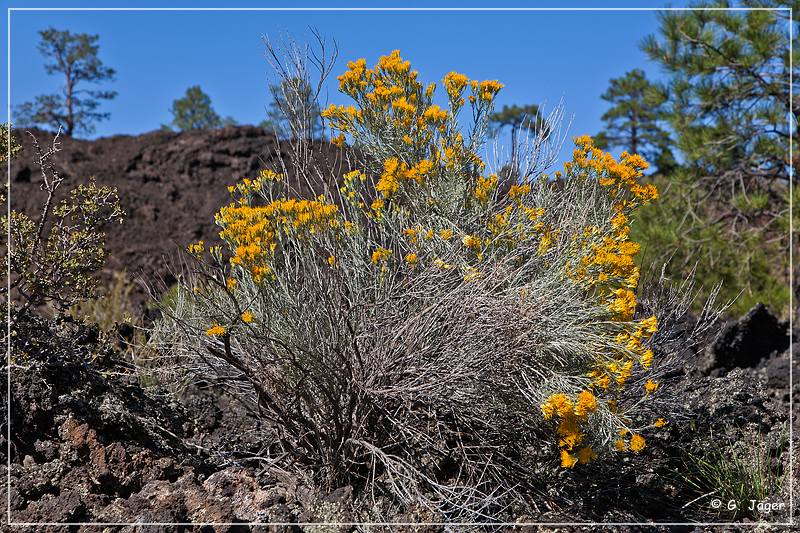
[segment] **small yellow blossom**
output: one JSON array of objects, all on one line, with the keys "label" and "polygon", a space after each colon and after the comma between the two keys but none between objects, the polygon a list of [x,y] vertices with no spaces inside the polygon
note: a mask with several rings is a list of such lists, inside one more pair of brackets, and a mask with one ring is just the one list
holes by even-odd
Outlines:
[{"label": "small yellow blossom", "polygon": [[566,450],[561,450],[561,467],[566,468],[573,468],[577,462],[578,462],[579,458],[571,454]]},{"label": "small yellow blossom", "polygon": [[225,334],[226,330],[223,326],[216,324],[206,330],[206,335],[212,337],[217,337],[221,336]]},{"label": "small yellow blossom", "polygon": [[571,415],[573,411],[573,406],[571,401],[564,393],[557,393],[552,395],[541,405],[541,409],[546,420],[549,419],[556,415],[563,417]]},{"label": "small yellow blossom", "polygon": [[578,394],[574,410],[575,415],[581,417],[585,417],[597,409],[597,399],[590,391],[584,390]]},{"label": "small yellow blossom", "polygon": [[423,117],[427,120],[431,122],[439,122],[443,121],[447,119],[447,111],[443,110],[437,105],[432,105],[423,113]]},{"label": "small yellow blossom", "polygon": [[652,393],[658,389],[659,385],[659,384],[655,382],[650,379],[648,379],[644,386],[646,393],[647,394],[648,394]]},{"label": "small yellow blossom", "polygon": [[479,238],[473,235],[465,235],[462,239],[462,244],[466,247],[472,249],[480,249],[481,242]]},{"label": "small yellow blossom", "polygon": [[579,450],[577,455],[578,461],[582,464],[586,464],[597,457],[597,453],[590,447],[584,447]]},{"label": "small yellow blossom", "polygon": [[196,256],[202,254],[204,250],[204,241],[201,240],[195,243],[187,245],[187,252],[191,254]]},{"label": "small yellow blossom", "polygon": [[647,349],[642,355],[641,360],[641,364],[643,368],[647,369],[651,366],[653,358],[653,351],[649,349]]},{"label": "small yellow blossom", "polygon": [[243,322],[247,323],[251,323],[253,320],[253,315],[251,311],[247,310],[242,313],[241,318]]},{"label": "small yellow blossom", "polygon": [[372,252],[371,259],[372,263],[377,265],[379,262],[384,261],[388,258],[392,251],[382,247],[380,247]]},{"label": "small yellow blossom", "polygon": [[645,440],[642,436],[638,434],[634,434],[631,438],[630,443],[630,448],[632,452],[637,453],[646,447]]},{"label": "small yellow blossom", "polygon": [[657,320],[655,316],[652,316],[643,320],[639,324],[643,331],[651,335],[657,331]]},{"label": "small yellow blossom", "polygon": [[377,213],[378,213],[384,208],[385,204],[384,200],[379,198],[373,201],[371,205],[371,209]]},{"label": "small yellow blossom", "polygon": [[439,258],[435,258],[433,262],[433,265],[437,268],[441,269],[442,270],[449,270],[452,266],[441,259]]}]

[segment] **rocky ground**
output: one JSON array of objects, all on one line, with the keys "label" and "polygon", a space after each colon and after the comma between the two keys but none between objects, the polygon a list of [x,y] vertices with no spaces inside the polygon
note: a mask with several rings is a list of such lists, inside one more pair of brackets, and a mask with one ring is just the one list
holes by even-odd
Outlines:
[{"label": "rocky ground", "polygon": [[[323,495],[297,477],[270,467],[271,460],[262,443],[269,441],[269,432],[232,405],[194,389],[179,401],[144,392],[121,355],[101,344],[96,329],[66,319],[48,320],[29,315],[18,316],[12,345],[11,509],[14,522],[299,522],[347,519],[352,496],[350,486]],[[744,318],[728,325],[720,339],[737,338],[740,347],[759,341],[755,335],[767,334],[778,340],[778,351],[737,353],[734,367],[717,367],[720,358],[729,357],[736,350],[735,342],[717,343],[694,361],[688,361],[678,385],[692,419],[676,422],[660,438],[650,441],[649,453],[634,462],[622,461],[611,479],[587,471],[562,481],[568,485],[568,505],[540,516],[520,516],[518,520],[536,522],[587,520],[622,522],[721,520],[708,509],[708,497],[703,504],[684,506],[696,496],[675,473],[684,467],[682,450],[741,438],[734,428],[754,427],[767,436],[785,431],[788,418],[788,338],[785,327],[763,308],[756,308]],[[47,531],[89,531],[93,528],[48,526]],[[770,501],[788,502],[788,492],[771,495]],[[765,520],[787,520],[787,512],[776,512]],[[225,526],[216,531],[246,531],[247,526]],[[6,463],[5,427],[0,450]],[[169,531],[177,529],[166,526],[150,530]],[[795,398],[800,389],[795,383]]]},{"label": "rocky ground", "polygon": [[[70,318],[47,319],[27,314],[16,316],[12,344],[10,445],[5,441],[7,426],[0,431],[1,478],[10,477],[10,493],[2,483],[0,501],[10,500],[13,522],[191,523],[224,522],[243,525],[217,526],[216,531],[302,530],[296,526],[249,527],[246,522],[307,522],[346,521],[352,518],[353,487],[323,493],[315,490],[307,480],[274,467],[269,447],[270,433],[232,401],[196,385],[178,400],[143,387],[123,351],[109,346],[97,328],[74,322]],[[609,521],[703,522],[733,519],[710,508],[711,495],[692,501],[702,494],[683,478],[688,456],[741,440],[746,430],[763,435],[776,472],[785,471],[788,455],[775,447],[788,430],[790,396],[800,399],[800,384],[789,390],[789,327],[760,305],[739,320],[726,323],[714,345],[688,357],[673,379],[686,413],[649,442],[647,454],[618,461],[611,470],[563,471],[561,492],[553,498],[552,510],[541,516],[515,516],[520,522]],[[61,163],[71,184],[94,174],[99,182],[117,186],[128,220],[109,234],[111,267],[146,276],[169,276],[169,257],[188,242],[213,234],[213,214],[228,197],[225,185],[275,159],[274,139],[258,128],[238,127],[211,132],[183,133],[156,132],[137,137],[115,137],[92,142],[64,139]],[[24,156],[12,165],[12,208],[31,211],[38,205],[36,170]],[[105,527],[49,525],[13,528],[17,531],[212,531],[198,526]],[[760,516],[767,521],[788,521],[788,508]],[[767,499],[788,505],[788,485]],[[750,522],[754,515],[740,514],[734,519]],[[685,525],[674,530],[691,531],[704,529]],[[142,290],[134,297],[144,303]],[[619,527],[636,532],[640,527]]]}]

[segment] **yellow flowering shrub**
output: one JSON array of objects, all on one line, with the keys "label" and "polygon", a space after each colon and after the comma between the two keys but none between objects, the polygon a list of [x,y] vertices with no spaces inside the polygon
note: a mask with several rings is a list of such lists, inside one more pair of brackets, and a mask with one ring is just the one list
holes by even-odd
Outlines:
[{"label": "yellow flowering shrub", "polygon": [[[185,300],[152,336],[172,349],[178,344],[191,370],[243,376],[236,386],[279,430],[284,448],[301,463],[316,465],[324,481],[334,487],[356,476],[403,472],[394,479],[427,487],[386,489],[440,495],[433,507],[444,513],[467,513],[475,499],[475,478],[504,484],[511,478],[521,487],[535,478],[526,450],[548,448],[554,465],[570,468],[613,456],[616,451],[642,452],[647,430],[665,426],[664,417],[649,407],[661,395],[652,340],[662,326],[656,316],[641,316],[637,300],[640,274],[634,259],[640,247],[630,239],[630,225],[637,208],[657,199],[657,190],[642,180],[647,163],[637,155],[623,154],[618,160],[593,146],[590,137],[576,137],[573,156],[555,176],[523,174],[513,183],[503,183],[482,157],[488,118],[502,84],[451,72],[437,85],[425,84],[396,50],[369,67],[364,59],[350,62],[339,79],[340,89],[354,103],[330,106],[323,114],[332,129],[332,144],[355,146],[349,167],[320,183],[314,198],[301,197],[286,173],[267,171],[231,186],[232,200],[216,214],[223,246],[206,249],[202,242],[189,247],[199,265],[182,292]],[[459,456],[459,475],[447,487],[430,482],[438,475],[428,470],[448,453]],[[470,446],[454,448],[438,441],[448,423],[470,435]],[[524,457],[512,467],[500,457]]]}]

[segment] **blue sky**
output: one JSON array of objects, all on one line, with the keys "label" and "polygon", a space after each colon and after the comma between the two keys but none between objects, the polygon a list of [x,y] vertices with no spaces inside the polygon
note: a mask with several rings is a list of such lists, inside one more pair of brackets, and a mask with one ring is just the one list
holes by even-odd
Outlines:
[{"label": "blue sky", "polygon": [[[264,117],[270,70],[264,58],[263,34],[275,39],[287,34],[302,43],[311,39],[310,25],[338,43],[341,55],[333,74],[342,73],[348,60],[364,56],[370,65],[381,55],[398,48],[424,81],[438,81],[447,71],[456,70],[478,79],[498,79],[506,85],[496,104],[537,103],[549,108],[563,100],[567,116],[573,120],[569,134],[596,133],[601,127],[600,117],[607,106],[600,98],[610,79],[638,66],[655,79],[661,75],[657,66],[649,62],[637,46],[643,37],[658,30],[654,11],[323,11],[169,12],[159,11],[12,11],[11,16],[11,107],[38,94],[60,91],[60,79],[43,72],[44,58],[37,52],[38,31],[50,27],[100,35],[100,58],[118,72],[116,81],[103,87],[118,91],[118,97],[102,106],[112,118],[98,124],[95,136],[143,133],[171,120],[168,108],[191,85],[199,84],[210,96],[217,112],[243,123],[259,123]],[[62,7],[64,3],[4,1],[4,7]],[[608,7],[665,7],[664,2],[626,2],[617,0]],[[171,7],[209,7],[227,4],[220,0],[216,2],[172,2]],[[331,103],[345,103],[348,99],[336,92],[335,75],[327,96]],[[519,2],[502,4],[506,6],[548,7],[556,3]],[[419,7],[425,3],[380,3],[384,7]],[[90,7],[115,5],[111,2],[83,2],[68,5]],[[464,2],[435,4],[452,7],[488,5]],[[125,2],[140,8],[158,6],[157,2]],[[582,7],[590,3],[563,2],[557,7]],[[309,2],[306,7],[325,6],[322,2]],[[237,7],[252,7],[254,3],[240,2]],[[351,2],[336,5],[368,6]],[[3,101],[7,98],[7,87],[3,87]]]}]

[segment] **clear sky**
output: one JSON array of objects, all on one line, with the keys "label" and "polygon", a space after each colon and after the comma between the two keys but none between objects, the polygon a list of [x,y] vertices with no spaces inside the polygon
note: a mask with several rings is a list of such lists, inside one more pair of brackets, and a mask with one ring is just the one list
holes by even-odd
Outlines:
[{"label": "clear sky", "polygon": [[[341,56],[333,74],[341,74],[347,61],[364,56],[370,65],[381,55],[399,48],[425,82],[437,81],[451,69],[479,79],[498,79],[506,85],[496,105],[537,103],[549,109],[563,99],[567,117],[573,120],[569,134],[597,133],[606,104],[600,98],[610,79],[638,66],[655,79],[661,75],[657,66],[649,62],[638,46],[643,37],[658,30],[655,11],[164,11],[11,11],[10,16],[10,102],[12,107],[39,94],[60,91],[62,80],[43,71],[44,59],[36,49],[39,31],[49,27],[99,35],[101,60],[118,71],[116,81],[102,86],[119,92],[117,98],[102,105],[112,118],[98,124],[95,136],[143,133],[170,121],[169,106],[192,85],[198,84],[211,98],[216,111],[241,123],[259,123],[264,117],[270,70],[264,56],[263,34],[275,39],[287,34],[302,43],[311,39],[310,25],[338,43]],[[130,0],[124,3],[79,1],[73,2],[3,0],[4,7],[125,6],[148,7],[253,7],[253,2],[204,1],[159,3]],[[503,6],[550,7],[665,7],[661,1],[553,2],[507,2]],[[337,93],[334,75],[327,97],[329,103],[346,103],[347,98]],[[440,2],[437,6],[464,7],[491,6],[491,2],[464,2]],[[418,7],[434,3],[374,3],[386,7]],[[325,6],[323,2],[295,3],[307,7]],[[344,2],[334,5],[356,7],[371,4]],[[2,39],[3,57],[7,57],[7,42]],[[2,99],[6,101],[8,88],[3,86]]]}]

